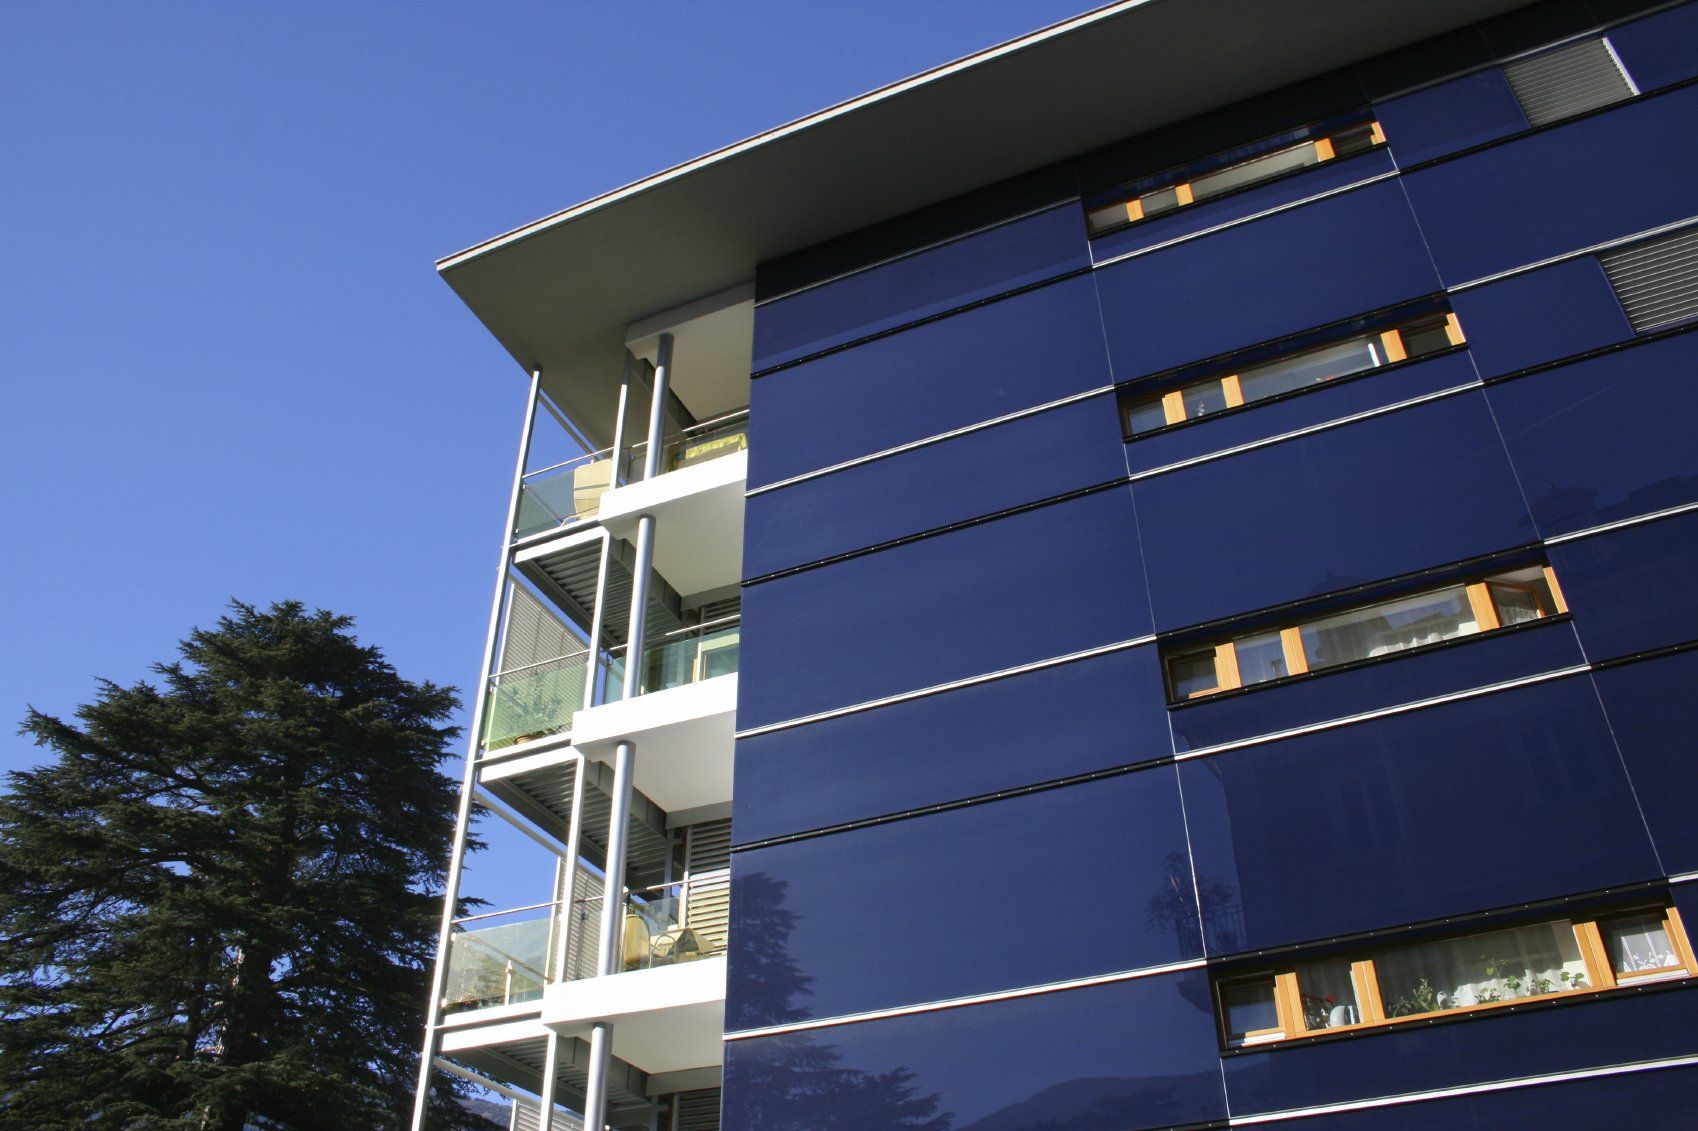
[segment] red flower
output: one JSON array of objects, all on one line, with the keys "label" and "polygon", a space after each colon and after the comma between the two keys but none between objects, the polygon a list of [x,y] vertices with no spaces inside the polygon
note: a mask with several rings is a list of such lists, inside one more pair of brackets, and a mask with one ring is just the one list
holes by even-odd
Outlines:
[{"label": "red flower", "polygon": [[1330,1005],[1334,1003],[1336,999],[1334,995],[1329,994],[1324,997],[1325,1002]]}]

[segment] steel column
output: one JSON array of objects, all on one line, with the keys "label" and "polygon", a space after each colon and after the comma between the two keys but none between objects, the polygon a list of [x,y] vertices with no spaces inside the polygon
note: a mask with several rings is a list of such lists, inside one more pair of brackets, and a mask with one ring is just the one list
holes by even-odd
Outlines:
[{"label": "steel column", "polygon": [[436,959],[427,1006],[426,1027],[411,1125],[412,1131],[424,1131],[437,1043],[437,1028],[445,986],[454,915],[458,901],[464,854],[469,831],[489,678],[492,673],[506,587],[511,548],[520,502],[524,472],[528,463],[540,391],[541,369],[532,370],[521,438],[512,481],[486,637],[482,668],[473,707],[467,755],[453,841],[447,872]]}]

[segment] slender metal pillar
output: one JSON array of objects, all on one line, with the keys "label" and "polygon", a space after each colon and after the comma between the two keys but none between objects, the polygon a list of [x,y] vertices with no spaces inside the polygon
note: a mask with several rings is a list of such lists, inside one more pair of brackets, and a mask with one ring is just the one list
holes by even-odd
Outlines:
[{"label": "slender metal pillar", "polygon": [[477,775],[477,762],[487,701],[487,682],[492,672],[506,586],[512,539],[520,504],[524,473],[528,463],[541,385],[541,369],[532,371],[518,454],[512,482],[488,626],[479,685],[474,699],[468,748],[453,842],[448,866],[436,957],[427,1006],[425,1031],[411,1127],[413,1131],[424,1131],[438,1036],[437,1027],[445,988],[454,917],[458,900]]},{"label": "slender metal pillar", "polygon": [[[557,935],[559,946],[554,958],[550,982],[556,985],[566,980],[571,948],[575,941],[574,922],[574,899],[582,833],[586,762],[582,754],[575,753],[572,769],[574,780],[565,855],[559,867],[563,880],[557,894]],[[544,1069],[540,1089],[540,1108],[538,1131],[552,1131],[560,1045],[563,1038],[551,1029],[546,1040]]]},{"label": "slender metal pillar", "polygon": [[[616,746],[597,968],[598,977],[617,972],[622,954],[624,878],[632,786],[637,751],[633,742],[621,741]],[[639,695],[646,633],[646,611],[655,535],[655,516],[646,514],[638,517],[623,687],[624,698],[629,701]],[[607,1092],[613,1025],[605,1021],[592,1025],[586,1085],[584,1117],[586,1131],[601,1131],[606,1124]],[[673,342],[672,334],[661,334],[652,384],[648,441],[644,462],[644,481],[658,475],[663,441]]]}]

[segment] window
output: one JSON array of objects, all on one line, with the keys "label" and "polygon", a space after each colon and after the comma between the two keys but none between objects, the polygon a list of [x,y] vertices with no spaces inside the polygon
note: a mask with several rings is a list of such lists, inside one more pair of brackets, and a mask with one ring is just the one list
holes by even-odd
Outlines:
[{"label": "window", "polygon": [[1335,1030],[1352,1030],[1622,987],[1650,981],[1698,976],[1698,968],[1676,909],[1658,907],[1593,919],[1553,921],[1378,948],[1359,955],[1301,964],[1246,977],[1233,976],[1216,983],[1223,1037],[1227,1047],[1240,1047]]},{"label": "window", "polygon": [[1322,384],[1390,364],[1416,358],[1464,344],[1465,339],[1454,313],[1438,312],[1283,355],[1226,373],[1188,381],[1162,391],[1132,395],[1122,401],[1123,425],[1129,439],[1193,419]]},{"label": "window", "polygon": [[1175,650],[1167,659],[1171,700],[1178,702],[1410,650],[1568,612],[1554,574],[1548,566],[1530,566],[1390,600],[1384,600],[1219,641]]},{"label": "window", "polygon": [[1236,159],[1242,151],[1217,156],[1146,180],[1146,187],[1087,213],[1089,233],[1093,237],[1330,160],[1352,155],[1385,144],[1385,137],[1378,123],[1369,119],[1329,131],[1299,143],[1283,145],[1245,160]]},{"label": "window", "polygon": [[1560,120],[1631,97],[1637,93],[1607,41],[1600,37],[1578,42],[1522,60],[1505,64],[1504,72],[1530,123],[1537,126]]}]

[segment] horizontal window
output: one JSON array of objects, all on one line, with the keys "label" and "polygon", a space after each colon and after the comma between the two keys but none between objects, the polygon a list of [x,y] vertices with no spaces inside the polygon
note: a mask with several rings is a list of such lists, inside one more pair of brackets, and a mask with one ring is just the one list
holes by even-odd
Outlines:
[{"label": "horizontal window", "polygon": [[1385,135],[1376,121],[1361,121],[1294,144],[1286,144],[1243,160],[1240,151],[1218,156],[1141,181],[1136,191],[1087,212],[1089,232],[1093,237],[1315,165],[1385,144]]},{"label": "horizontal window", "polygon": [[1222,1038],[1228,1048],[1285,1040],[1328,1031],[1361,1029],[1645,983],[1698,975],[1698,969],[1676,908],[1656,907],[1594,919],[1553,921],[1401,945],[1386,945],[1366,952],[1218,980],[1216,990]]},{"label": "horizontal window", "polygon": [[1568,612],[1554,574],[1548,566],[1532,566],[1390,600],[1385,600],[1176,651],[1166,658],[1171,702],[1178,702],[1400,652]]},{"label": "horizontal window", "polygon": [[1401,361],[1421,357],[1465,343],[1461,328],[1454,313],[1437,312],[1315,346],[1310,346],[1229,372],[1194,380],[1161,391],[1127,396],[1122,402],[1123,425],[1128,439],[1213,413],[1311,387]]}]

